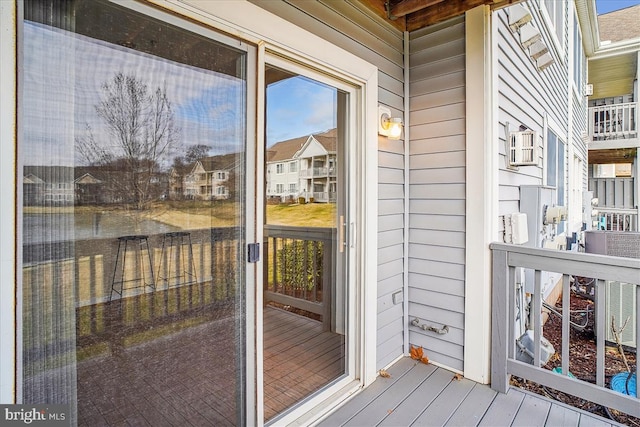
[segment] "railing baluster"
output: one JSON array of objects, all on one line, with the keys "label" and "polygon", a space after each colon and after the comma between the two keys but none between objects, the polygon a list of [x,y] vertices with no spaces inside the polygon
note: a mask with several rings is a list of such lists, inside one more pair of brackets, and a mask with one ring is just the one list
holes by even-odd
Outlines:
[{"label": "railing baluster", "polygon": [[596,282],[596,302],[595,306],[596,316],[596,337],[597,356],[596,369],[596,384],[602,387],[605,383],[604,351],[605,347],[605,329],[609,324],[609,319],[605,319],[605,304],[607,304],[605,290],[605,281],[598,279]]},{"label": "railing baluster", "polygon": [[637,356],[638,352],[637,350],[640,345],[640,285],[636,287],[636,309],[635,313],[636,327],[636,367],[635,371],[636,375],[636,398],[640,400],[640,382],[637,380],[640,379],[640,363]]},{"label": "railing baluster", "polygon": [[531,315],[533,323],[534,337],[534,366],[540,367],[541,351],[542,323],[542,309],[541,311],[542,294],[541,290],[542,274],[540,270],[536,269],[535,272],[534,294],[532,298],[532,306]]},{"label": "railing baluster", "polygon": [[[506,344],[508,357],[513,358],[515,357],[515,342],[516,338],[515,329],[515,321],[516,317],[515,302],[517,297],[516,288],[516,267],[508,267],[508,281],[506,290],[507,294],[508,319],[514,319],[511,321],[507,322],[508,338]],[[520,321],[524,323],[525,312],[524,307],[520,307]],[[524,283],[520,285],[524,287]],[[524,292],[523,288],[520,292]]]},{"label": "railing baluster", "polygon": [[563,274],[562,283],[562,361],[562,374],[567,375],[569,371],[569,359],[570,337],[570,301],[571,297],[570,290],[570,282],[568,274]]},{"label": "railing baluster", "polygon": [[509,317],[510,310],[509,309],[508,287],[512,281],[507,279],[513,276],[509,270],[507,259],[507,252],[502,250],[493,250],[493,262],[492,277],[493,286],[492,301],[492,353],[491,364],[491,387],[498,392],[506,393],[509,388],[509,377],[507,373],[507,358],[513,358],[513,354],[506,354],[513,337],[510,333],[512,329],[509,325],[514,319]]}]

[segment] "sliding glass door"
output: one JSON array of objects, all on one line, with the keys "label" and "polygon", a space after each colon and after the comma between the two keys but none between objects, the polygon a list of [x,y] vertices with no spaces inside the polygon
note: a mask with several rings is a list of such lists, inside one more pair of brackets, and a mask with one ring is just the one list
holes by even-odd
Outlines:
[{"label": "sliding glass door", "polygon": [[349,374],[349,339],[353,337],[348,330],[348,299],[349,293],[347,267],[349,249],[347,242],[349,212],[347,198],[349,163],[346,149],[349,136],[349,88],[325,75],[272,56],[265,67],[266,124],[265,171],[265,251],[263,283],[263,316],[264,418],[277,424],[281,416]]},{"label": "sliding glass door", "polygon": [[247,173],[247,153],[254,134],[248,112],[254,108],[252,79],[255,74],[255,51],[245,44],[138,4],[133,10],[104,0],[25,0],[20,30],[19,151],[21,191],[21,328],[20,396],[23,403],[70,404],[73,421],[80,425],[243,425],[246,412],[246,356],[246,285],[254,282],[247,277],[246,246],[253,200],[246,200],[247,189],[255,186],[253,173]]}]

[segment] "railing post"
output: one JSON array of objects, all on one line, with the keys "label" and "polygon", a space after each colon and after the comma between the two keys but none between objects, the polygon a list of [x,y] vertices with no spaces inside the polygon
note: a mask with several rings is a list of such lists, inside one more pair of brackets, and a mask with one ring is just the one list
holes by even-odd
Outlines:
[{"label": "railing post", "polygon": [[507,261],[507,252],[503,250],[497,250],[493,249],[493,255],[492,284],[493,288],[492,295],[492,340],[491,363],[491,388],[499,392],[506,393],[509,387],[509,376],[507,373],[507,350],[510,342],[509,331],[509,326],[512,320],[508,317],[509,310],[508,285],[509,269]]}]

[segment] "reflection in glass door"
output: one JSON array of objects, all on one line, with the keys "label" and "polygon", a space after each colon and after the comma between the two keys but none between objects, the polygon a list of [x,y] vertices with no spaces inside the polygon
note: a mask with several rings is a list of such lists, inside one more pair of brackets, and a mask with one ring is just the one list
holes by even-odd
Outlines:
[{"label": "reflection in glass door", "polygon": [[25,0],[21,26],[20,137],[18,149],[22,174],[22,321],[21,402],[70,404],[77,425],[236,425],[245,424],[245,309],[244,305],[246,218],[247,207],[245,165],[247,146],[247,74],[248,48],[237,41],[224,39],[191,24],[169,25],[157,10],[140,6],[134,11],[106,1]]},{"label": "reflection in glass door", "polygon": [[347,374],[346,289],[344,276],[345,170],[344,142],[347,94],[328,84],[279,67],[266,65],[266,83],[265,214],[264,236],[265,240],[263,316],[264,418],[268,422]]}]

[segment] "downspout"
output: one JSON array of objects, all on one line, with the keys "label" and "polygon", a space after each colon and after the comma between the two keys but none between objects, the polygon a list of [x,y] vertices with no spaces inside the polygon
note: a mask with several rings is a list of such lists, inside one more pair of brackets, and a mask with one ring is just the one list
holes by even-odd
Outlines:
[{"label": "downspout", "polygon": [[409,47],[409,32],[405,30],[404,35],[403,55],[404,83],[403,87],[404,93],[404,207],[403,266],[403,324],[404,328],[403,341],[404,351],[405,355],[409,354],[409,297],[408,293],[409,283],[409,214],[409,187],[410,183],[409,176],[409,168],[410,164],[409,159],[410,152],[409,147],[410,135],[409,110],[410,106],[409,75],[409,56],[410,52]]}]

